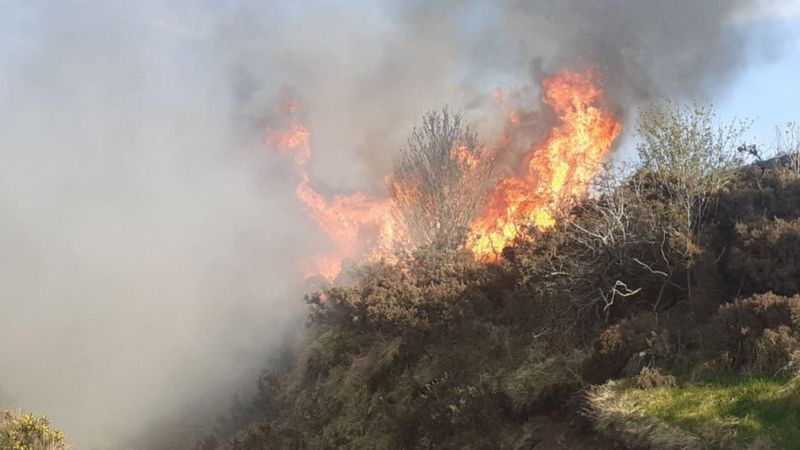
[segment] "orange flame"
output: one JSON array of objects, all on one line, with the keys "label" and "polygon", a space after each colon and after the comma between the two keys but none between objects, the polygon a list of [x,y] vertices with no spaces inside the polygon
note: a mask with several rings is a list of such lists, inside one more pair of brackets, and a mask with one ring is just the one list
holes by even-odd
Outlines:
[{"label": "orange flame", "polygon": [[[473,222],[471,248],[477,259],[495,261],[504,247],[512,243],[522,227],[532,224],[544,230],[555,225],[558,212],[573,199],[586,194],[591,181],[601,168],[602,162],[622,128],[606,106],[598,76],[592,71],[580,73],[564,70],[543,82],[544,102],[553,109],[560,121],[543,143],[533,146],[526,157],[525,174],[504,179],[497,184],[480,218]],[[332,244],[330,252],[318,254],[302,268],[306,276],[321,274],[331,281],[338,276],[346,259],[371,261],[391,257],[409,241],[395,210],[395,206],[390,198],[377,199],[360,192],[348,195],[337,195],[330,199],[319,193],[311,186],[305,166],[311,155],[311,134],[305,126],[295,121],[285,131],[267,130],[267,144],[280,151],[293,153],[293,161],[301,179],[295,193]],[[469,169],[479,166],[479,157],[464,147],[453,148],[455,158]],[[415,186],[400,186],[388,177],[386,181],[400,195],[416,196]],[[521,125],[516,108],[508,106],[506,119],[512,128]],[[497,138],[492,153],[501,151],[511,140],[508,132]],[[506,105],[506,93],[498,88],[494,97],[499,104]]]},{"label": "orange flame", "polygon": [[544,143],[534,146],[527,157],[527,171],[523,176],[508,178],[501,181],[490,198],[484,213],[473,225],[473,234],[475,238],[472,249],[476,257],[495,261],[504,247],[513,242],[522,226],[532,224],[541,229],[552,227],[555,223],[558,210],[575,197],[585,195],[591,181],[601,168],[602,162],[621,130],[620,125],[605,105],[604,93],[599,86],[598,76],[593,72],[578,73],[564,70],[544,81],[544,102],[552,107],[559,119],[559,125],[552,130]]},{"label": "orange flame", "polygon": [[349,259],[358,260],[362,259],[375,260],[392,255],[400,234],[393,210],[391,199],[374,199],[360,192],[349,195],[336,195],[330,200],[318,192],[311,186],[305,165],[311,154],[310,139],[311,135],[307,128],[298,122],[294,122],[291,127],[283,131],[267,130],[267,143],[275,149],[294,152],[294,162],[300,176],[300,182],[296,190],[296,195],[331,242],[333,247],[330,252],[318,254],[301,268],[306,276],[321,275],[330,280],[335,279],[341,271],[343,262]]}]

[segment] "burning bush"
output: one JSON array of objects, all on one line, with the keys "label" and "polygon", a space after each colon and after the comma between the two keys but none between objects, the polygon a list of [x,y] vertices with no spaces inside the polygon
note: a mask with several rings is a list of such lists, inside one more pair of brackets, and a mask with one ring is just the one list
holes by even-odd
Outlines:
[{"label": "burning bush", "polygon": [[476,134],[464,125],[461,114],[452,114],[446,107],[439,111],[432,111],[426,114],[420,127],[414,129],[408,140],[408,146],[395,166],[393,179],[390,186],[393,200],[415,247],[434,246],[438,248],[453,249],[463,244],[472,222],[482,206],[492,184],[493,156],[483,152]]},{"label": "burning bush", "polygon": [[462,123],[462,117],[446,109],[426,115],[421,126],[413,131],[406,150],[397,164],[392,177],[386,177],[391,196],[387,198],[374,197],[361,192],[328,197],[315,190],[305,166],[311,157],[311,132],[293,116],[291,125],[283,130],[267,129],[267,143],[275,150],[293,153],[299,180],[296,195],[331,243],[330,250],[316,255],[303,268],[307,276],[321,274],[330,281],[340,273],[344,259],[359,263],[394,259],[397,251],[434,246],[440,250],[458,248],[469,235],[468,247],[478,260],[497,261],[501,253],[530,223],[542,229],[552,227],[563,206],[584,197],[622,129],[607,104],[599,74],[592,70],[581,72],[562,70],[543,81],[544,95],[542,100],[556,115],[558,122],[543,139],[532,144],[522,157],[523,167],[505,167],[505,178],[495,179],[492,175],[499,152],[515,151],[508,146],[509,135],[525,133],[515,110],[509,115],[506,129],[489,151],[484,151],[475,134]]},{"label": "burning bush", "polygon": [[621,126],[608,106],[599,76],[595,71],[577,72],[563,70],[543,82],[543,102],[552,109],[560,121],[543,141],[535,143],[525,157],[522,170],[512,170],[520,175],[504,178],[497,183],[482,214],[472,226],[473,237],[472,250],[478,258],[491,261],[497,259],[505,248],[510,245],[531,226],[544,230],[552,228],[560,217],[574,202],[585,198],[595,176],[601,172],[603,163],[621,130]]}]

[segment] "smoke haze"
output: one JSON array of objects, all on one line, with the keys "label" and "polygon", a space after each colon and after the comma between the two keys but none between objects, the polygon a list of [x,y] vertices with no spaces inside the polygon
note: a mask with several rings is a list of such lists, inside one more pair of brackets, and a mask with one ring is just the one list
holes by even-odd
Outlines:
[{"label": "smoke haze", "polygon": [[269,353],[301,315],[298,264],[325,243],[294,198],[295,179],[288,163],[263,147],[264,128],[286,124],[279,106],[288,95],[299,100],[301,114],[313,133],[312,181],[323,193],[361,189],[378,190],[409,130],[426,110],[448,103],[478,124],[494,121],[493,89],[503,85],[536,108],[539,77],[565,65],[597,65],[620,112],[653,96],[709,96],[726,87],[742,67],[781,48],[773,33],[752,33],[741,17],[758,13],[745,0],[570,0],[486,2],[461,0],[260,2],[118,1],[0,1],[0,328],[0,402],[48,414],[79,445],[98,435],[125,436],[201,397],[220,398],[253,379]]}]

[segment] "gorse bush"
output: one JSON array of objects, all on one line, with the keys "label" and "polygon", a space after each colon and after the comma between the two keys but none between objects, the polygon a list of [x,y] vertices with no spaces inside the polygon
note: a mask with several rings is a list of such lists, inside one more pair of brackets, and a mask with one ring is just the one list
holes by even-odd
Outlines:
[{"label": "gorse bush", "polygon": [[[413,257],[394,264],[367,265],[354,272],[352,285],[335,287],[310,298],[312,310],[306,339],[286,369],[263,374],[253,406],[253,425],[228,438],[224,448],[243,449],[277,446],[281,448],[386,448],[390,449],[465,448],[490,448],[500,442],[527,442],[532,431],[525,426],[510,426],[562,407],[564,398],[580,390],[580,366],[584,354],[563,342],[564,335],[557,333],[545,302],[530,294],[523,284],[509,282],[510,273],[502,266],[479,264],[469,256],[450,252],[420,251]],[[211,447],[213,439],[205,439],[202,443]]]},{"label": "gorse bush", "polygon": [[312,319],[319,322],[338,323],[361,329],[415,328],[420,329],[448,326],[468,314],[470,309],[486,299],[479,287],[489,281],[490,274],[468,254],[440,252],[430,249],[423,249],[416,252],[414,256],[392,264],[381,263],[364,266],[356,270],[354,281],[351,285],[333,288],[312,296],[308,300],[312,307]]},{"label": "gorse bush", "polygon": [[800,349],[800,296],[788,297],[769,293],[758,295],[723,306],[708,326],[708,338],[711,349],[717,354],[725,356],[732,369],[746,369],[758,372],[773,372],[787,366],[795,353]]},{"label": "gorse bush", "polygon": [[727,267],[731,277],[738,280],[742,293],[749,294],[770,291],[783,295],[794,295],[800,292],[800,219],[789,220],[775,219],[748,224],[738,224],[735,229],[736,234],[732,245],[730,259]]},{"label": "gorse bush", "polygon": [[62,431],[52,428],[47,417],[20,413],[14,413],[8,410],[0,409],[0,449],[7,450],[65,450],[69,448],[66,443],[65,437]]}]

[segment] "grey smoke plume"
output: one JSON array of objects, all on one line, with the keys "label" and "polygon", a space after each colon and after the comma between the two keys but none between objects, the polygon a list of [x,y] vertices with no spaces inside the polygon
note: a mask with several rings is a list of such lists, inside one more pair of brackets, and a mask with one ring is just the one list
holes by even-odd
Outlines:
[{"label": "grey smoke plume", "polygon": [[[749,62],[747,58],[762,54],[772,42],[757,39],[751,27],[739,26],[733,21],[753,2],[747,0],[669,1],[645,0],[546,0],[533,2],[512,2],[498,14],[508,24],[509,36],[520,36],[507,44],[518,48],[511,54],[536,54],[548,70],[582,59],[599,67],[616,94],[629,101],[646,100],[654,96],[668,95],[681,97],[697,95],[710,96],[725,88]],[[505,54],[496,50],[492,54]]]},{"label": "grey smoke plume", "polygon": [[565,65],[593,65],[602,72],[620,109],[657,95],[713,95],[774,40],[741,24],[745,0],[545,0],[533,2],[459,0],[433,1],[197,1],[0,0],[0,277],[0,401],[47,413],[86,449],[93,437],[131,434],[200,398],[221,398],[242,379],[249,382],[302,307],[292,290],[300,280],[295,266],[325,242],[293,197],[295,178],[288,162],[263,147],[264,128],[286,125],[278,105],[287,94],[300,100],[302,117],[313,132],[314,154],[310,163],[313,183],[324,192],[367,188],[376,193],[406,135],[425,111],[448,103],[488,130],[499,113],[491,106],[494,87],[504,86],[535,107],[540,77]]},{"label": "grey smoke plume", "polygon": [[[515,100],[532,109],[539,108],[538,90],[541,78],[561,68],[597,68],[605,79],[611,97],[620,114],[639,103],[661,96],[670,96],[678,100],[695,96],[710,99],[724,90],[745,66],[780,50],[780,36],[742,21],[772,3],[767,0],[758,5],[749,0],[570,0],[504,1],[448,0],[441,1],[409,0],[402,2],[303,2],[265,8],[254,2],[240,2],[218,32],[230,62],[229,68],[239,81],[236,88],[247,111],[256,112],[270,103],[262,101],[275,92],[275,85],[291,87],[306,106],[320,150],[312,163],[320,187],[352,189],[380,185],[381,175],[387,173],[396,149],[403,145],[406,133],[425,110],[449,103],[489,131],[498,111],[491,109],[493,89],[498,85],[515,93]],[[343,153],[349,166],[338,170]]]},{"label": "grey smoke plume", "polygon": [[0,187],[0,404],[48,414],[79,449],[115,448],[108,438],[122,439],[183,410],[196,399],[215,399],[223,411],[239,383],[252,384],[270,349],[276,346],[302,307],[302,300],[289,292],[300,280],[295,269],[304,249],[299,243],[313,230],[293,202],[292,182],[256,140],[243,139],[232,122],[227,82],[208,50],[195,48],[196,41],[183,40],[168,21],[179,16],[175,11],[88,2],[1,2],[0,21]]}]

